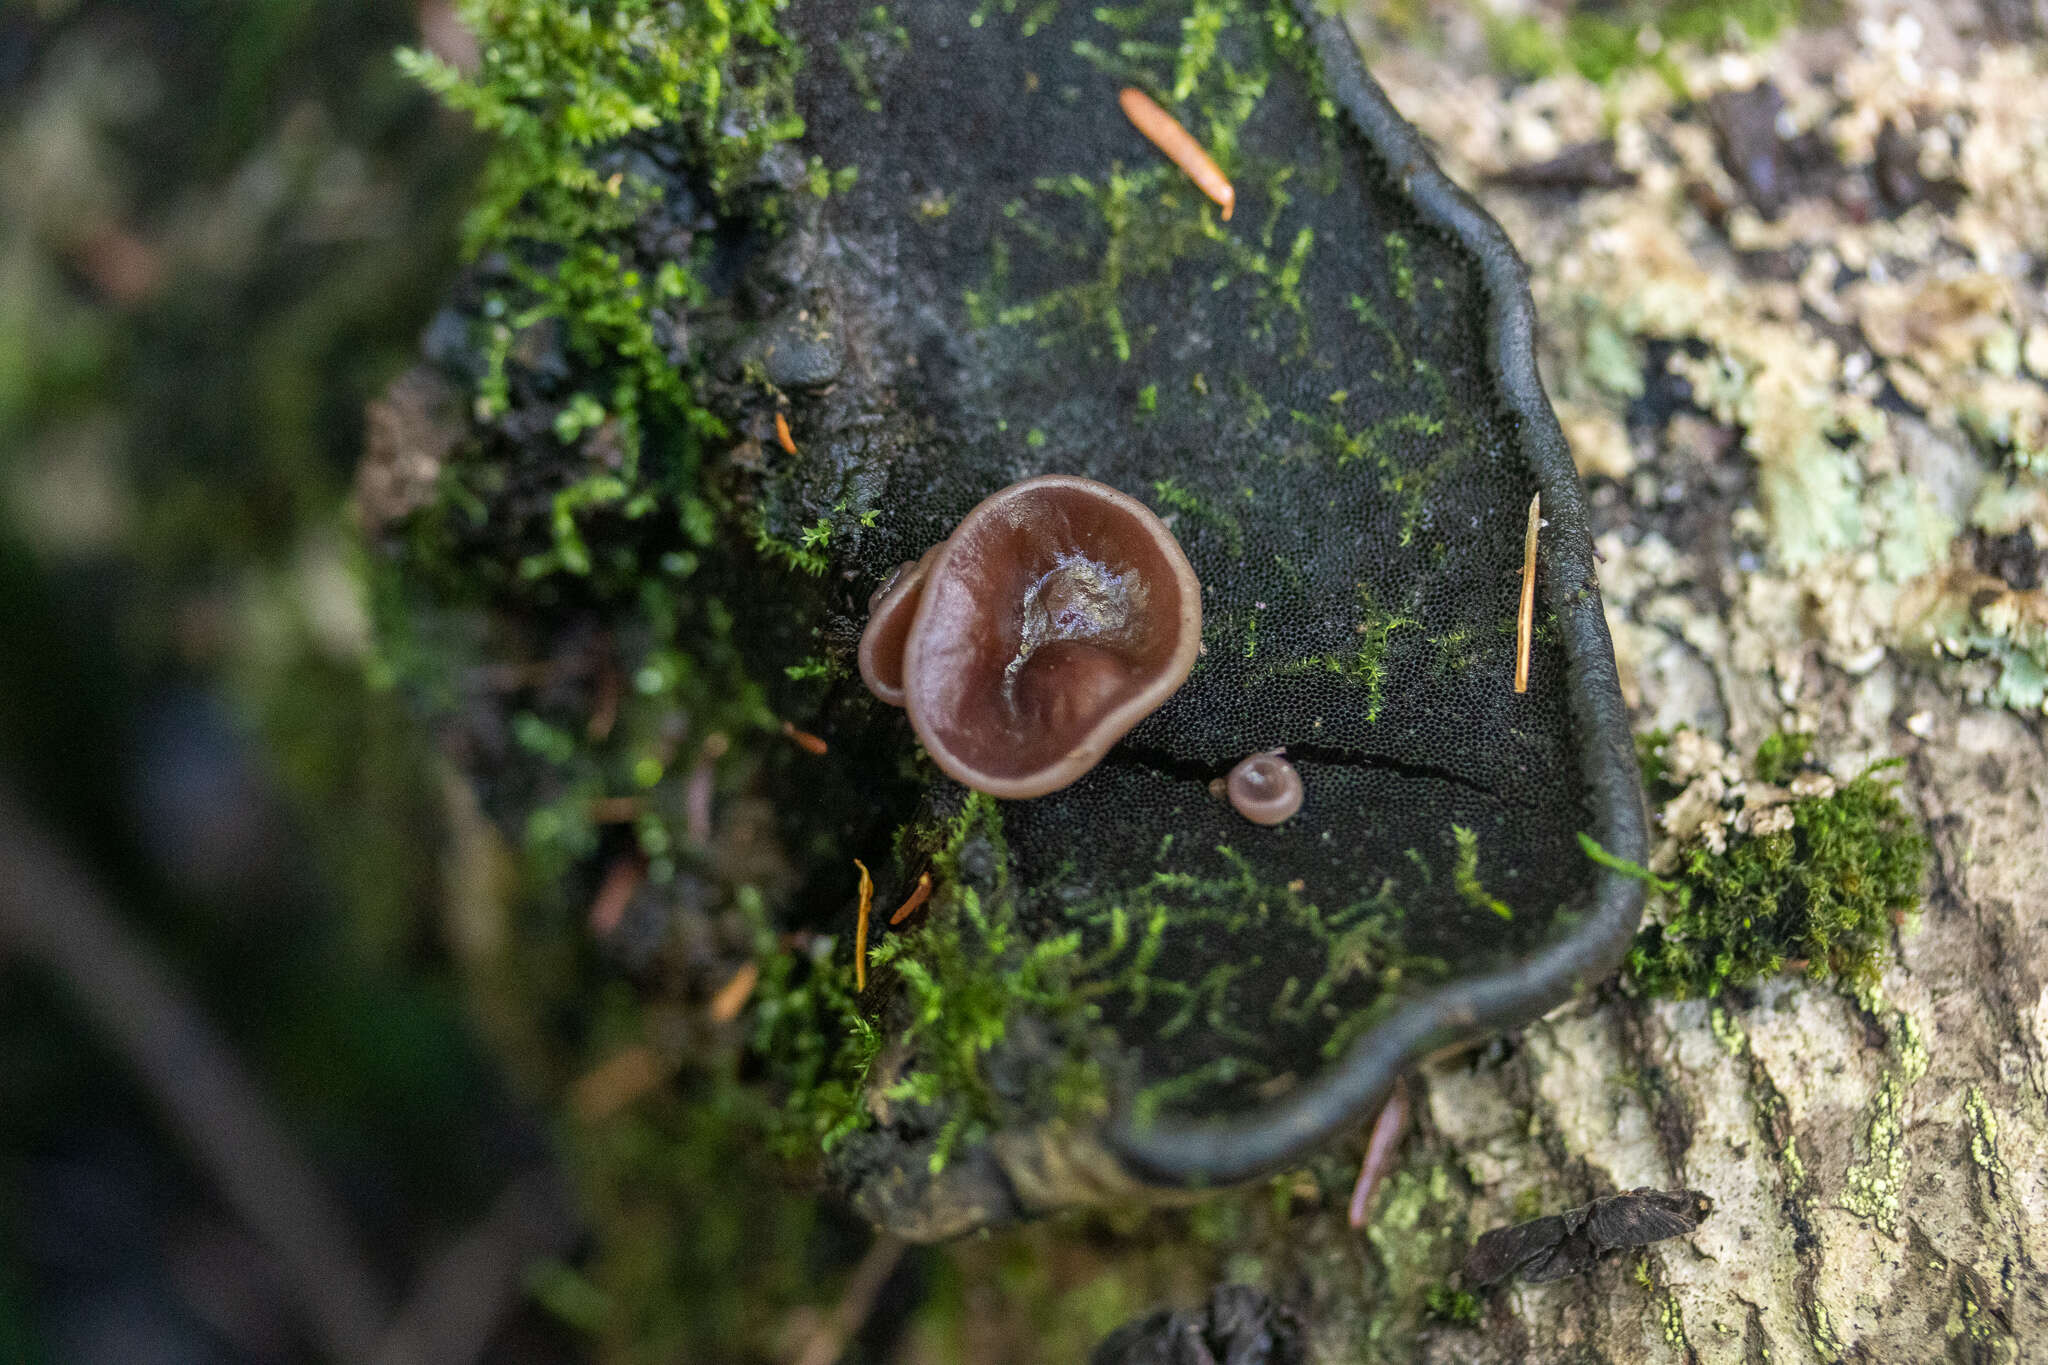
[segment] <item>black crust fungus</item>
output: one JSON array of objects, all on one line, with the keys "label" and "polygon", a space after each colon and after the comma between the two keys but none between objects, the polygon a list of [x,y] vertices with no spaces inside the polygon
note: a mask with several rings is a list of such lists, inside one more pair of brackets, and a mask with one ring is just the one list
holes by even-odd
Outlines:
[{"label": "black crust fungus", "polygon": [[[1067,791],[998,807],[1005,880],[971,888],[1041,945],[1068,939],[1111,1109],[1100,1129],[1122,1173],[1162,1184],[1230,1181],[1272,1168],[1370,1113],[1420,1051],[1538,1014],[1615,963],[1637,916],[1641,890],[1583,856],[1581,831],[1624,860],[1643,856],[1641,802],[1571,462],[1532,370],[1530,310],[1520,266],[1496,226],[1444,179],[1365,73],[1337,21],[1278,4],[1165,5],[1031,7],[924,0],[889,7],[813,2],[790,16],[810,63],[798,85],[806,153],[859,174],[822,212],[831,247],[812,281],[849,332],[840,388],[797,405],[809,437],[782,484],[836,488],[887,444],[873,525],[836,557],[851,625],[872,588],[998,486],[1037,473],[1078,472],[1143,498],[1171,523],[1204,586],[1204,654],[1181,690]],[[1216,154],[1237,190],[1230,224],[1120,116],[1118,89],[1148,89]],[[1284,746],[1317,800],[1273,829],[1252,828],[1205,793],[1245,753]],[[844,1148],[840,1170],[873,1215],[898,1221],[887,1172],[928,1152],[899,1107]],[[1524,513],[1538,487],[1547,514],[1531,692],[1512,690]],[[884,1067],[870,1089],[909,1095],[904,1074]],[[909,733],[879,706],[866,723]],[[912,829],[904,874],[926,854]],[[926,824],[959,801],[938,791]]]},{"label": "black crust fungus", "polygon": [[[469,504],[415,518],[397,573],[422,598],[462,573],[486,582],[492,629],[519,661],[639,644],[745,719],[690,718],[688,746],[710,725],[795,726],[827,742],[821,757],[774,738],[748,751],[796,874],[750,900],[761,969],[751,1037],[798,1133],[872,1219],[927,1238],[1071,1203],[1242,1180],[1283,1165],[1372,1115],[1403,1070],[1432,1049],[1534,1017],[1613,970],[1641,912],[1642,797],[1570,456],[1538,382],[1524,272],[1497,226],[1445,179],[1366,73],[1340,23],[1306,0],[798,1],[776,15],[804,132],[738,176],[715,139],[754,146],[745,117],[638,134],[669,186],[641,215],[688,245],[688,277],[646,338],[611,359],[693,408],[690,435],[580,418],[568,392],[604,393],[601,329],[519,339],[496,365],[440,363],[504,399],[456,465]],[[996,489],[1045,473],[1081,474],[1141,499],[1170,524],[1202,584],[1203,651],[1185,685],[1066,790],[1014,803],[968,793],[919,757],[905,715],[868,694],[853,664],[871,593]],[[582,755],[567,728],[516,725],[473,703],[453,736],[497,818],[530,829],[552,781],[530,755]],[[1123,88],[1145,89],[1208,149],[1236,188],[1230,221],[1121,114]],[[1208,790],[1247,754],[1283,748],[1313,796],[1291,820],[1257,827]],[[684,760],[656,773],[638,825],[590,848],[585,863],[706,823]],[[1530,691],[1514,692],[1525,515],[1539,489],[1544,513]],[[617,511],[579,516],[549,472],[566,450],[622,487]],[[875,869],[865,991],[853,991],[853,858]],[[634,280],[667,268],[645,230],[615,239]],[[502,264],[485,258],[455,302],[473,321]],[[898,925],[887,916],[929,872],[931,899]],[[568,689],[601,667],[528,672]],[[524,268],[562,271],[545,242]]]}]

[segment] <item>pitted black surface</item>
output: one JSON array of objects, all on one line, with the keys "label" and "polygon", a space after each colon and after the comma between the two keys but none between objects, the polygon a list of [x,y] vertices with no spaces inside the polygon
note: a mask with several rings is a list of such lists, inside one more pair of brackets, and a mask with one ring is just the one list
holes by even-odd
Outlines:
[{"label": "pitted black surface", "polygon": [[[847,351],[840,387],[817,399],[792,394],[799,457],[770,452],[771,532],[791,538],[846,499],[849,467],[869,481],[833,550],[849,645],[868,592],[997,487],[1042,472],[1084,473],[1142,498],[1172,525],[1204,586],[1204,654],[1187,684],[1087,777],[1062,793],[1002,807],[1013,885],[1044,934],[1084,927],[1091,947],[1113,943],[1113,912],[1164,911],[1155,956],[1107,955],[1105,1020],[1137,1055],[1140,1082],[1163,1112],[1243,1108],[1311,1078],[1391,1005],[1445,980],[1498,969],[1556,939],[1589,903],[1595,870],[1575,842],[1590,820],[1557,628],[1539,605],[1531,691],[1512,691],[1525,514],[1537,483],[1488,362],[1486,296],[1470,250],[1426,224],[1364,141],[1335,118],[1300,24],[1287,4],[1013,5],[926,0],[887,7],[831,2],[796,6],[790,18],[808,56],[798,92],[808,130],[800,150],[859,178],[825,203],[811,306]],[[1219,156],[1238,193],[1231,222],[1133,129],[1116,104],[1123,85],[1146,88]],[[1284,746],[1308,785],[1301,814],[1270,830],[1240,819],[1207,785],[1249,752]],[[1189,15],[1220,17],[1213,57],[1196,63]],[[875,708],[874,720],[915,741],[902,717]]]}]

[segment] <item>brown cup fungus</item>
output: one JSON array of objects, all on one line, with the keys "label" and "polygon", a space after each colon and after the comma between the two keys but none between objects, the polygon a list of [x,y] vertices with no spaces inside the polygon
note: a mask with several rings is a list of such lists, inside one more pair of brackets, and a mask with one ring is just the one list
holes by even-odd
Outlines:
[{"label": "brown cup fungus", "polygon": [[1122,736],[1175,692],[1190,672],[1200,647],[1200,585],[1169,529],[1144,505],[1104,484],[1075,476],[1045,475],[1000,490],[972,509],[948,538],[877,591],[858,655],[861,677],[879,699],[905,707],[916,733],[942,771],[967,786],[1007,799],[1033,798],[1066,787],[1088,771]]},{"label": "brown cup fungus", "polygon": [[1304,800],[1304,785],[1298,771],[1277,750],[1250,755],[1235,765],[1224,781],[1224,793],[1234,809],[1247,820],[1266,826],[1278,825],[1298,812]]}]

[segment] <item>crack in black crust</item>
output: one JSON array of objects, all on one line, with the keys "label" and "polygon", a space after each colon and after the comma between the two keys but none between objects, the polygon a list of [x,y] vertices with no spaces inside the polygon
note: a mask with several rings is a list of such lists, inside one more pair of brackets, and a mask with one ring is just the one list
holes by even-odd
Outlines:
[{"label": "crack in black crust", "polygon": [[[1339,746],[1288,743],[1280,746],[1290,760],[1354,769],[1382,771],[1417,780],[1431,780],[1461,788],[1491,800],[1499,800],[1499,794],[1483,784],[1445,767]],[[1122,766],[1142,768],[1167,777],[1204,785],[1227,777],[1238,760],[1213,763],[1178,756],[1159,749],[1125,743],[1109,751],[1097,766]]]},{"label": "crack in black crust", "polygon": [[[1425,220],[1448,233],[1475,256],[1489,300],[1489,368],[1519,424],[1519,447],[1540,480],[1548,528],[1542,544],[1543,586],[1566,643],[1570,696],[1593,818],[1590,835],[1615,857],[1639,864],[1647,858],[1647,824],[1626,703],[1622,698],[1592,565],[1587,515],[1568,447],[1541,385],[1534,354],[1534,311],[1524,268],[1501,228],[1436,166],[1420,138],[1371,78],[1340,19],[1323,14],[1314,0],[1295,0],[1340,109],[1401,185]],[[1283,1167],[1380,1108],[1400,1073],[1432,1050],[1538,1017],[1619,965],[1639,921],[1646,890],[1639,880],[1605,867],[1596,881],[1592,909],[1569,935],[1517,967],[1454,983],[1411,1003],[1358,1040],[1344,1057],[1301,1089],[1251,1114],[1224,1120],[1139,1122],[1125,1102],[1107,1121],[1104,1137],[1118,1157],[1142,1179],[1172,1185],[1222,1184],[1250,1179]]]}]

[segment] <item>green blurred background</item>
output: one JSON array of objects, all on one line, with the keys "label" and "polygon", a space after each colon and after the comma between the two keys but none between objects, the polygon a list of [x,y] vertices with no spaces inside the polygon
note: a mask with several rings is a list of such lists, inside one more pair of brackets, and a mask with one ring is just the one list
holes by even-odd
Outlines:
[{"label": "green blurred background", "polygon": [[[419,39],[420,12],[406,2],[44,0],[6,7],[0,29],[0,782],[227,1042],[341,1203],[382,1278],[403,1284],[413,1262],[479,1217],[511,1174],[545,1158],[546,1133],[512,1098],[473,1038],[437,923],[445,868],[444,799],[428,747],[393,697],[368,685],[367,635],[344,508],[367,399],[405,362],[447,276],[474,148],[392,65],[392,48]],[[234,1217],[89,1015],[78,984],[0,952],[0,1361],[205,1361],[309,1359],[296,1312],[264,1246]],[[502,1335],[506,1358],[566,1358],[568,1335],[539,1317]],[[0,847],[0,877],[21,875],[22,847]]]}]

